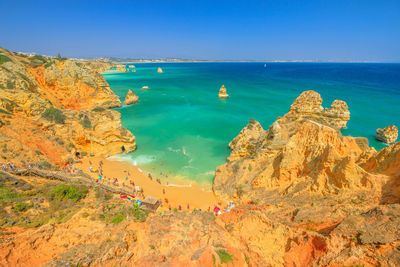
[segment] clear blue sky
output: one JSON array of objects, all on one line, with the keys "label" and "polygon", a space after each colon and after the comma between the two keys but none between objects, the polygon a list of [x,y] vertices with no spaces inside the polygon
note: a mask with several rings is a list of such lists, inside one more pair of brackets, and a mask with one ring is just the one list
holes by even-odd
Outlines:
[{"label": "clear blue sky", "polygon": [[78,1],[70,0],[34,1],[0,0],[0,46],[15,51],[31,51],[55,56],[59,51],[63,56],[77,56],[81,57],[108,56],[144,58],[170,57],[229,60],[322,60],[348,61],[357,60],[400,62],[400,0],[308,0],[281,1],[277,0],[251,1],[188,0],[176,1],[129,0],[117,1]]}]

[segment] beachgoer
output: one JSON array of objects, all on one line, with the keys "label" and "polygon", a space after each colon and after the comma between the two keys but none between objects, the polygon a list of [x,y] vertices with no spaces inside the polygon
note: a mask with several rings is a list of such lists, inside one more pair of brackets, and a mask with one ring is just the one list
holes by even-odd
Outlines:
[{"label": "beachgoer", "polygon": [[180,204],[178,208],[180,212],[182,209],[181,205]]},{"label": "beachgoer", "polygon": [[165,196],[165,189],[163,189],[163,193]]}]

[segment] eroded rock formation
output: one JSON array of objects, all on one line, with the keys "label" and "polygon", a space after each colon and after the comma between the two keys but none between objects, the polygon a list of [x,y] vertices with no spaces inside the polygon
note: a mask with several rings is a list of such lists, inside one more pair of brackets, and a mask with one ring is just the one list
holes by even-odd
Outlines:
[{"label": "eroded rock formation", "polygon": [[[108,108],[121,106],[119,99],[112,91],[102,76],[83,63],[65,59],[52,59],[40,56],[29,57],[21,56],[0,48],[0,54],[10,60],[0,64],[0,88],[1,92],[0,107],[0,132],[1,144],[3,152],[1,161],[23,161],[27,162],[45,160],[54,164],[63,164],[68,158],[72,158],[75,152],[84,152],[107,156],[124,151],[131,151],[135,149],[135,138],[130,132],[121,126],[119,113]],[[101,63],[96,63],[96,68]]]},{"label": "eroded rock formation", "polygon": [[398,128],[394,125],[390,125],[382,129],[377,129],[376,132],[376,139],[387,144],[390,144],[396,142],[398,137]]},{"label": "eroded rock formation", "polygon": [[119,72],[128,72],[128,70],[126,66],[127,65],[119,64],[117,65],[116,66],[116,71]]},{"label": "eroded rock formation", "polygon": [[136,95],[130,90],[129,90],[124,101],[124,104],[127,105],[138,104],[138,99],[140,98]]},{"label": "eroded rock formation", "polygon": [[334,100],[330,108],[323,109],[322,104],[322,99],[320,95],[314,91],[310,90],[308,91],[304,91],[293,103],[289,111],[286,115],[286,117],[291,118],[296,118],[300,117],[312,119],[329,125],[336,128],[346,128],[347,121],[350,119],[350,113],[347,106],[346,102],[339,100]]},{"label": "eroded rock formation", "polygon": [[219,98],[228,98],[229,96],[227,93],[226,89],[224,85],[222,85],[219,91]]},{"label": "eroded rock formation", "polygon": [[335,100],[330,109],[324,110],[321,105],[322,99],[318,93],[311,91],[305,91],[293,103],[288,113],[274,122],[268,130],[264,130],[257,121],[252,120],[229,145],[232,151],[225,164],[216,169],[214,184],[214,191],[218,197],[225,200],[236,199],[247,201],[261,199],[266,195],[275,194],[288,195],[286,194],[314,193],[322,195],[331,194],[338,194],[347,190],[369,190],[378,189],[387,181],[387,177],[380,176],[380,174],[367,172],[362,166],[372,166],[372,158],[376,156],[376,151],[368,146],[367,138],[356,138],[342,135],[338,129],[345,123],[349,115],[346,104],[342,101]]},{"label": "eroded rock formation", "polygon": [[163,70],[159,67],[157,70],[158,73],[163,73]]}]

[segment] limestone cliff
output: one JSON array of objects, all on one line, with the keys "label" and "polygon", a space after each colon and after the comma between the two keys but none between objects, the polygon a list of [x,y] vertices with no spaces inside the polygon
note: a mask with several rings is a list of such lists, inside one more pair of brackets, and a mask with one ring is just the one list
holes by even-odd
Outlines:
[{"label": "limestone cliff", "polygon": [[116,65],[116,71],[119,72],[126,72],[130,71],[126,68],[126,65],[121,64],[117,64],[119,65]]},{"label": "limestone cliff", "polygon": [[138,104],[138,99],[140,98],[136,95],[130,90],[129,90],[125,98],[124,103],[126,105]]},{"label": "limestone cliff", "polygon": [[397,141],[398,135],[398,129],[395,125],[391,125],[381,129],[377,129],[376,131],[376,135],[377,133],[376,139],[387,144],[390,144]]},{"label": "limestone cliff", "polygon": [[116,67],[115,66],[115,65],[109,62],[93,61],[83,61],[85,62],[80,62],[87,66],[88,68],[100,73],[107,71],[105,70],[109,70]]},{"label": "limestone cliff", "polygon": [[224,85],[222,85],[219,91],[219,98],[228,98],[229,96],[227,93],[226,89]]},{"label": "limestone cliff", "polygon": [[296,118],[301,117],[316,120],[336,128],[346,128],[347,121],[350,119],[350,113],[347,106],[346,102],[339,100],[334,100],[330,108],[326,108],[325,111],[322,105],[322,99],[320,95],[314,91],[310,90],[308,91],[304,91],[292,104],[288,114],[285,115],[289,118]]},{"label": "limestone cliff", "polygon": [[216,169],[213,188],[216,195],[224,200],[235,199],[246,201],[260,199],[269,194],[298,194],[302,192],[321,194],[338,194],[344,190],[378,189],[388,179],[366,171],[361,165],[375,155],[376,151],[368,146],[367,138],[356,138],[342,135],[338,129],[345,122],[349,115],[345,102],[335,100],[328,112],[321,107],[322,99],[318,93],[311,91],[305,91],[293,103],[288,114],[276,120],[267,131],[257,122],[252,120],[229,145],[232,151],[225,164]]},{"label": "limestone cliff", "polygon": [[[125,151],[135,150],[135,139],[133,135],[121,126],[119,113],[108,108],[121,106],[121,102],[109,87],[107,83],[99,73],[83,63],[62,58],[50,58],[39,56],[28,57],[10,52],[4,49],[0,49],[0,55],[8,60],[0,64],[0,135],[3,151],[1,161],[36,161],[45,160],[55,164],[62,164],[77,152],[82,152],[100,154],[106,156]],[[96,62],[96,69],[101,63]]]}]

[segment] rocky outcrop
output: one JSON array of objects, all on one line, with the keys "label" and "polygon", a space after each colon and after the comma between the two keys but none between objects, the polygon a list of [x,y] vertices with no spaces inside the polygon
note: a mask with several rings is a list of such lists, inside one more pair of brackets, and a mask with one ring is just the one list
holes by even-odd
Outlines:
[{"label": "rocky outcrop", "polygon": [[219,98],[228,98],[229,96],[227,93],[226,89],[224,85],[222,85],[219,91]]},{"label": "rocky outcrop", "polygon": [[377,129],[376,132],[376,139],[387,144],[395,143],[398,137],[398,129],[395,125],[391,125],[381,129]]},{"label": "rocky outcrop", "polygon": [[319,194],[338,194],[342,191],[380,188],[385,179],[376,177],[376,175],[368,172],[360,165],[377,152],[373,149],[369,148],[367,139],[344,136],[337,129],[339,118],[344,118],[347,105],[341,101],[334,101],[332,108],[328,110],[330,117],[321,105],[322,99],[318,93],[311,91],[305,91],[293,103],[288,114],[276,120],[267,131],[257,122],[252,120],[229,145],[232,151],[225,164],[216,169],[213,187],[215,194],[220,198],[224,200],[238,199],[244,201],[251,201],[255,199],[262,199],[265,195],[278,194],[288,195],[303,192]]},{"label": "rocky outcrop", "polygon": [[[107,83],[100,74],[81,62],[60,58],[52,59],[40,56],[28,57],[16,54],[0,48],[0,54],[10,59],[0,65],[0,89],[2,93],[0,99],[0,137],[5,141],[0,144],[3,148],[2,159],[14,162],[23,161],[28,162],[45,160],[54,164],[62,165],[68,158],[72,158],[75,152],[86,152],[107,156],[125,151],[131,151],[135,149],[135,139],[133,135],[121,126],[119,113],[108,108],[121,106],[121,102],[109,87]],[[100,66],[97,62],[94,66]]]},{"label": "rocky outcrop", "polygon": [[124,104],[127,105],[138,104],[138,99],[140,98],[136,95],[130,90],[129,90],[124,101]]},{"label": "rocky outcrop", "polygon": [[346,128],[347,121],[350,119],[350,113],[347,106],[346,102],[339,100],[334,100],[330,108],[323,109],[322,104],[322,99],[320,95],[316,91],[308,90],[310,91],[305,91],[295,100],[291,106],[290,110],[285,116],[289,118],[295,118],[302,117],[315,120],[318,122],[323,123],[336,128]]},{"label": "rocky outcrop", "polygon": [[117,64],[119,65],[116,65],[116,71],[119,72],[128,72],[126,65],[121,64]]},{"label": "rocky outcrop", "polygon": [[28,67],[29,71],[31,72],[39,86],[41,96],[51,101],[54,105],[68,109],[83,110],[92,109],[99,106],[107,108],[120,107],[121,103],[116,95],[112,91],[105,80],[100,73],[87,68],[85,66],[73,61],[65,60],[66,61],[56,62],[46,67],[45,65],[32,68]]},{"label": "rocky outcrop", "polygon": [[135,68],[135,65],[128,65],[128,68]]},{"label": "rocky outcrop", "polygon": [[100,73],[107,71],[105,70],[110,70],[115,67],[115,65],[111,63],[107,62],[93,61],[83,61],[85,62],[80,62],[78,63],[83,64],[90,69]]},{"label": "rocky outcrop", "polygon": [[158,73],[163,73],[163,70],[159,67],[157,70]]}]

